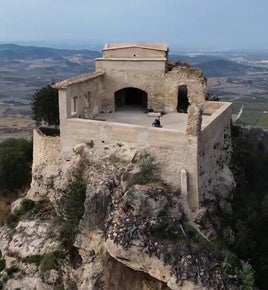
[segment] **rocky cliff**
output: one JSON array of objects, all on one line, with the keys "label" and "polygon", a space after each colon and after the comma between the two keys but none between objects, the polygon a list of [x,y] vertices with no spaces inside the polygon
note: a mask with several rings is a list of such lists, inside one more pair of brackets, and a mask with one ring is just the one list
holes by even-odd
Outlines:
[{"label": "rocky cliff", "polygon": [[1,288],[6,289],[39,289],[144,290],[215,289],[237,289],[236,279],[225,274],[220,267],[222,261],[208,239],[208,234],[212,237],[215,229],[207,216],[208,209],[204,208],[190,216],[180,192],[172,190],[157,174],[158,170],[154,161],[145,150],[138,150],[118,144],[111,148],[99,143],[97,150],[93,141],[87,144],[80,144],[75,147],[72,156],[59,156],[50,164],[41,163],[34,168],[31,187],[26,196],[13,203],[5,226],[0,227],[0,247],[2,255],[0,262]]}]

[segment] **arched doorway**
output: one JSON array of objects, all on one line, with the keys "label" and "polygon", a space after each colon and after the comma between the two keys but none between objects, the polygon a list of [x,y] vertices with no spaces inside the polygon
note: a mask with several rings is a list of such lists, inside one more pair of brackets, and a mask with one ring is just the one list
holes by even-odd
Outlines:
[{"label": "arched doorway", "polygon": [[114,97],[115,95],[115,110],[116,110],[122,107],[134,108],[146,110],[147,108],[147,104],[148,94],[144,91],[140,89],[131,87],[127,87],[119,90],[115,92]]},{"label": "arched doorway", "polygon": [[188,90],[186,85],[182,85],[178,87],[178,89],[177,112],[183,113],[187,113],[188,106],[190,105],[188,97]]}]

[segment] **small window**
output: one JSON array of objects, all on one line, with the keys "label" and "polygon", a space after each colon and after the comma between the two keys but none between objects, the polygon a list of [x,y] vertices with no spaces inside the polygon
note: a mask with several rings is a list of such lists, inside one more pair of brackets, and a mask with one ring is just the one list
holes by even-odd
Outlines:
[{"label": "small window", "polygon": [[74,97],[73,98],[73,112],[77,112],[78,107],[77,109],[77,107],[78,103],[77,105],[78,99],[78,97],[76,96]]}]

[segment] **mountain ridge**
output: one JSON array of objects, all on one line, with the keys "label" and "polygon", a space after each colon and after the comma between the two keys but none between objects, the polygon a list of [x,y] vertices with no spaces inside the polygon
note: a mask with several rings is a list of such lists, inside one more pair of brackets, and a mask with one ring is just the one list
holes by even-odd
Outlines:
[{"label": "mountain ridge", "polygon": [[81,54],[87,57],[94,58],[98,57],[102,54],[97,51],[82,49],[83,50],[66,49],[62,49],[46,47],[29,46],[25,46],[14,44],[8,43],[10,44],[0,44],[0,59],[12,60],[17,59],[36,59],[53,57],[56,58],[63,57],[67,57],[73,55]]}]

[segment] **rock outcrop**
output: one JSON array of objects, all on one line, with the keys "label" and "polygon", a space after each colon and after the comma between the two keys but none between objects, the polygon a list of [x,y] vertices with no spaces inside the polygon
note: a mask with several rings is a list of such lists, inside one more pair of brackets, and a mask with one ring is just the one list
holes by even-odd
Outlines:
[{"label": "rock outcrop", "polygon": [[[127,290],[232,289],[236,289],[236,283],[218,269],[218,261],[208,241],[201,236],[187,216],[180,193],[171,189],[154,174],[155,163],[145,151],[134,149],[121,145],[116,148],[102,147],[103,153],[100,158],[100,148],[95,150],[93,144],[80,144],[75,147],[72,157],[59,156],[53,164],[42,164],[35,168],[30,190],[24,199],[34,201],[35,205],[31,210],[22,211],[23,200],[14,204],[12,214],[20,217],[16,223],[12,223],[11,229],[6,226],[0,228],[0,247],[5,265],[1,273],[1,279],[4,289],[36,289]],[[199,220],[206,218],[200,213]],[[207,221],[206,228],[211,225]]]}]

